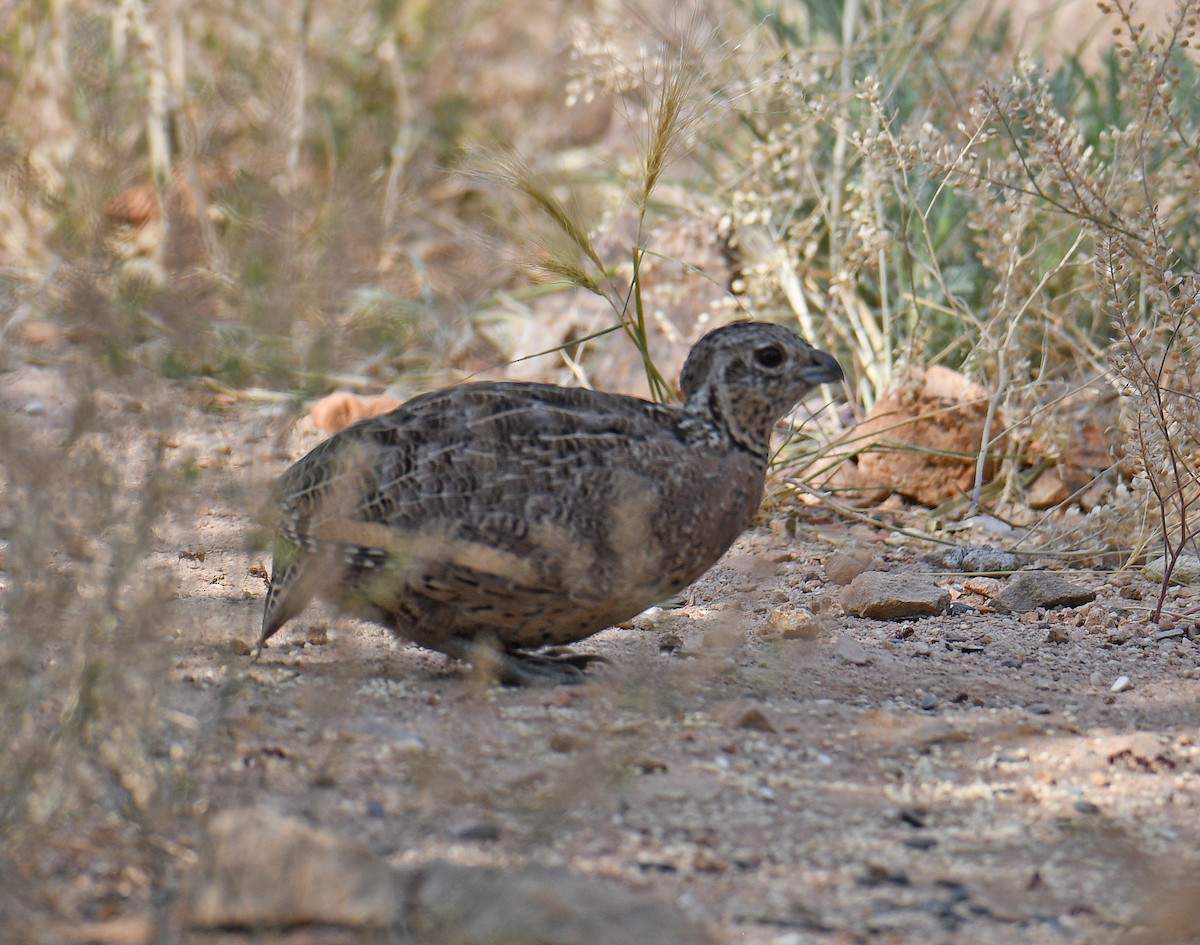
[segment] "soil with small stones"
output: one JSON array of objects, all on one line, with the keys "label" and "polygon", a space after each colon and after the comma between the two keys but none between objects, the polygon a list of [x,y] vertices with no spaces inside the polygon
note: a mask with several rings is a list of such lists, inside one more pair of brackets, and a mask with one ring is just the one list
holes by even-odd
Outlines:
[{"label": "soil with small stones", "polygon": [[[170,750],[189,771],[192,819],[174,825],[173,875],[184,883],[208,815],[257,803],[363,842],[397,868],[435,860],[507,868],[534,863],[612,879],[674,903],[723,941],[767,945],[861,942],[1059,943],[1113,941],[1168,906],[1177,881],[1200,870],[1200,646],[1185,633],[1163,638],[1147,616],[1157,588],[1135,574],[1075,573],[1068,577],[1099,595],[1085,606],[1009,615],[971,588],[990,586],[925,563],[928,548],[895,545],[886,533],[809,510],[796,532],[766,523],[754,528],[672,609],[655,609],[576,648],[606,658],[578,688],[500,689],[465,666],[314,606],[279,634],[256,663],[247,655],[260,621],[268,554],[253,548],[254,512],[272,478],[321,439],[272,405],[187,408],[185,427],[168,445],[197,469],[195,506],[161,520],[150,567],[170,570],[178,581],[178,600],[162,633],[175,655],[167,692],[179,740]],[[876,569],[933,581],[954,597],[951,614],[897,623],[844,617],[823,562],[847,546],[874,552]],[[133,894],[115,916],[134,919],[145,901]],[[108,446],[126,448],[115,431]]]}]

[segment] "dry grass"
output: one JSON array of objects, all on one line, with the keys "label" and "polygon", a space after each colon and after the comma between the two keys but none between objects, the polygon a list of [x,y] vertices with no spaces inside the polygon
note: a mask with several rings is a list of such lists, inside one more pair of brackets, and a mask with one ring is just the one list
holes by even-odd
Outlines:
[{"label": "dry grass", "polygon": [[[1103,379],[1119,388],[1136,479],[1086,522],[1047,523],[1039,531],[1056,550],[1143,557],[1161,546],[1170,563],[1196,550],[1200,441],[1196,371],[1200,166],[1196,43],[1200,3],[1184,1],[1162,36],[1149,34],[1125,3],[1112,4],[1121,29],[1116,48],[1093,67],[1073,58],[1052,74],[1009,56],[1004,33],[961,30],[962,4],[845,5],[839,24],[822,21],[816,4],[719,3],[687,20],[547,3],[520,18],[486,0],[365,6],[347,2],[274,6],[207,0],[187,5],[77,1],[0,6],[0,312],[0,340],[15,342],[25,325],[47,319],[71,338],[69,353],[51,357],[76,377],[65,440],[39,438],[28,424],[0,420],[0,533],[4,539],[0,688],[0,886],[8,909],[72,856],[67,834],[119,820],[136,834],[146,897],[178,849],[169,824],[190,801],[173,748],[188,720],[160,702],[171,653],[161,636],[173,588],[144,567],[155,523],[166,508],[185,509],[191,466],[155,444],[171,436],[168,405],[199,378],[313,396],[338,385],[417,389],[477,366],[475,321],[503,295],[570,285],[601,296],[613,313],[609,328],[630,338],[656,398],[672,394],[654,359],[654,298],[641,281],[664,222],[694,217],[718,232],[737,273],[727,286],[744,312],[791,323],[843,359],[857,405],[870,406],[905,364],[947,363],[977,378],[1014,425],[1001,502],[1020,503],[1020,459],[1032,441],[1071,435],[1055,415],[1063,392]],[[113,199],[139,184],[159,222],[140,230],[115,217]],[[96,445],[117,426],[140,442],[118,457]]]}]

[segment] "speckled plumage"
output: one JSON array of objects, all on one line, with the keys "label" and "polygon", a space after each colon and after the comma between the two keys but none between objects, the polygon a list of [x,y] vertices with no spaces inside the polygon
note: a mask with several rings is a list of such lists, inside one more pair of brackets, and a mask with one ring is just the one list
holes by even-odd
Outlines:
[{"label": "speckled plumage", "polygon": [[503,678],[514,683],[563,678],[564,670],[524,651],[578,641],[676,593],[709,569],[748,525],[761,500],[772,427],[817,385],[842,377],[836,361],[781,326],[740,323],[713,330],[692,348],[680,378],[684,407],[665,406],[622,395],[525,383],[473,383],[419,396],[394,411],[356,423],[329,438],[285,472],[273,492],[278,514],[272,573],[258,648],[318,594],[333,601],[341,611],[380,623],[407,640],[454,656],[472,658],[480,644],[491,647]]}]

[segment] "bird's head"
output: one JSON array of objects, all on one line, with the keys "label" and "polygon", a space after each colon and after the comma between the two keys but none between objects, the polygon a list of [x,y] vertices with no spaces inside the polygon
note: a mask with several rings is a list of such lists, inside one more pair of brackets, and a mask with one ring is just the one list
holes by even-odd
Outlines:
[{"label": "bird's head", "polygon": [[833,356],[814,347],[796,333],[778,325],[760,322],[741,322],[720,327],[704,335],[691,350],[681,372],[680,387],[686,399],[685,412],[705,417],[726,430],[733,440],[766,460],[770,435],[773,427],[818,385],[841,381],[844,372]]}]

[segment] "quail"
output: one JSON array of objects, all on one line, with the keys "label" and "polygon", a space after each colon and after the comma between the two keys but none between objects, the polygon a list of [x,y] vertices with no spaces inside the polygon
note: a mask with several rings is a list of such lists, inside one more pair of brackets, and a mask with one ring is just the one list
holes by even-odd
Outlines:
[{"label": "quail", "polygon": [[773,427],[816,387],[842,379],[839,362],[781,325],[742,321],[707,332],[690,351],[680,375],[683,406],[660,405],[625,395],[531,383],[472,383],[424,394],[385,414],[359,421],[325,440],[281,475],[272,495],[275,528],[271,581],[255,656],[275,633],[319,595],[347,614],[380,624],[407,641],[465,660],[491,659],[501,681],[517,684],[574,682],[589,658],[549,657],[536,651],[581,640],[679,592],[710,568],[750,523],[761,501]]}]

